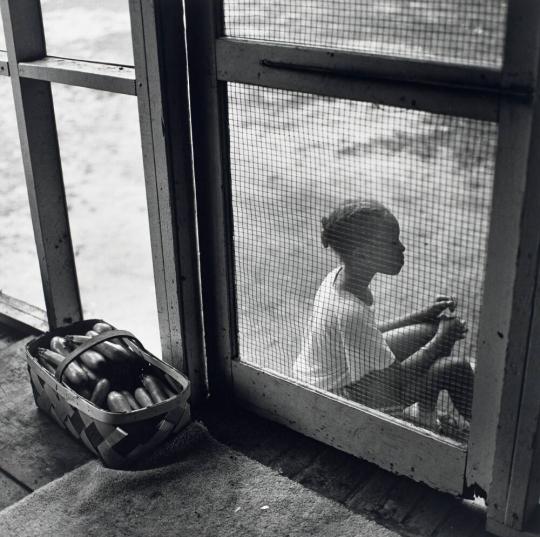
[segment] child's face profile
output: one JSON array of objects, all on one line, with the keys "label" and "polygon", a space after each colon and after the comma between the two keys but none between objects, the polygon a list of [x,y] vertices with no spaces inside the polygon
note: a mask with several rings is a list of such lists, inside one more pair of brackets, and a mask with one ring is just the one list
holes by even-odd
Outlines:
[{"label": "child's face profile", "polygon": [[382,217],[376,226],[366,234],[365,229],[361,241],[361,245],[356,249],[358,254],[354,256],[364,267],[368,267],[375,273],[381,273],[389,275],[395,275],[400,272],[404,264],[404,254],[405,248],[400,239],[400,228],[397,220],[390,212],[386,216]]}]

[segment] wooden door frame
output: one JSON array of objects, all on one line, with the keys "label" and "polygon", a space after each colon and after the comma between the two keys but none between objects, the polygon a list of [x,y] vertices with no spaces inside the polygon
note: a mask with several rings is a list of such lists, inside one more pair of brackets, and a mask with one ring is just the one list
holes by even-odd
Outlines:
[{"label": "wooden door frame", "polygon": [[182,4],[176,0],[129,0],[132,30],[140,124],[155,281],[163,356],[165,360],[190,377],[192,405],[196,406],[206,398],[207,390],[199,267],[190,113],[188,87],[187,57]]},{"label": "wooden door frame", "polygon": [[[521,142],[528,137],[523,124],[514,124],[517,110],[527,125],[533,95],[529,62],[510,63],[519,57],[517,48],[507,47],[504,70],[385,57],[342,51],[327,52],[316,48],[223,37],[223,6],[221,0],[186,0],[188,52],[197,59],[189,62],[195,164],[201,249],[203,302],[210,387],[212,395],[235,400],[257,412],[346,451],[363,457],[383,467],[458,495],[472,483],[478,490],[487,490],[486,474],[476,471],[462,446],[408,425],[375,411],[361,410],[326,393],[239,361],[238,354],[234,272],[233,227],[229,173],[227,119],[227,83],[236,82],[356,100],[487,121],[507,121],[501,140],[505,144],[515,139],[517,128],[522,130]],[[504,203],[510,189],[508,155],[502,150],[497,157],[501,170],[496,179],[499,218],[494,222],[490,231],[486,280],[486,300],[491,306],[502,299],[511,302],[506,294],[492,287],[495,280],[513,288],[518,279],[511,255],[528,243],[534,249],[534,239],[520,237],[519,224],[525,199],[521,190],[511,197],[509,210],[505,210]],[[496,312],[482,313],[481,322],[484,343],[480,360],[486,361],[488,352],[495,352],[497,364],[504,364],[507,353],[506,343],[488,346],[488,335],[508,332],[511,316],[496,307]],[[389,435],[393,443],[368,443],[358,431]],[[471,460],[477,462],[487,442],[476,434]],[[532,0],[512,0],[511,18],[525,10]],[[404,443],[419,447],[410,456],[396,455],[395,446]],[[515,240],[505,247],[505,258],[495,246],[500,235]],[[533,39],[530,31],[515,35],[522,48]],[[347,425],[338,427],[328,416],[337,411]],[[490,423],[497,417],[491,408],[478,413]],[[516,325],[511,341],[516,345],[522,336]],[[445,455],[445,469],[438,462],[435,451]],[[511,160],[513,164],[526,155],[518,150]],[[496,388],[491,395],[498,400],[502,394]],[[511,234],[500,234],[508,223]],[[485,389],[486,383],[480,379],[478,391]],[[476,418],[473,427],[480,427]]]},{"label": "wooden door frame", "polygon": [[[503,83],[528,87],[532,98],[524,104],[503,100],[500,115],[500,134],[495,183],[496,196],[492,212],[493,225],[488,248],[489,271],[486,276],[484,305],[485,315],[491,317],[480,335],[480,357],[475,386],[472,435],[469,452],[468,478],[471,483],[481,482],[488,494],[487,529],[498,535],[508,536],[526,532],[537,511],[540,494],[540,470],[539,431],[540,401],[538,397],[538,376],[540,372],[539,268],[540,232],[540,101],[540,4],[532,0],[512,0],[509,4],[507,31],[503,69]],[[535,535],[540,533],[537,516]]]},{"label": "wooden door frame", "polygon": [[223,33],[223,23],[222,2],[214,0],[185,0],[189,81],[190,85],[193,150],[196,191],[202,298],[208,382],[214,397],[218,397],[226,404],[232,402],[232,387],[231,364],[238,356],[234,253],[230,238],[233,232],[231,186],[229,180],[229,144],[227,124],[227,84],[217,80],[215,36]]},{"label": "wooden door frame", "polygon": [[[540,5],[533,0],[511,0],[508,5],[508,22],[501,81],[503,87],[518,86],[531,97],[521,100],[506,98],[501,99],[499,114],[499,134],[490,229],[479,339],[478,360],[475,382],[475,394],[468,460],[467,482],[488,492],[493,478],[493,461],[497,432],[501,418],[499,409],[505,388],[511,390],[515,395],[519,394],[520,375],[517,363],[521,361],[527,344],[536,271],[536,262],[540,237],[534,223],[537,218],[538,189],[536,183],[534,163],[530,161],[534,144],[533,133],[539,50],[536,36],[540,23]],[[516,369],[512,387],[507,372],[508,368]],[[502,433],[509,438],[514,438],[509,429]]]}]

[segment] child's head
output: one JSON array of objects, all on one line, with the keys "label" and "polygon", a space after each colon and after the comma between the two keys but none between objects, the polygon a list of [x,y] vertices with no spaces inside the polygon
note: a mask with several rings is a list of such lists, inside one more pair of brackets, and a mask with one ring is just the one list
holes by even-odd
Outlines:
[{"label": "child's head", "polygon": [[339,256],[345,265],[354,268],[355,264],[374,273],[399,274],[404,262],[403,253],[405,249],[399,238],[400,231],[398,221],[385,206],[375,200],[367,199],[347,200],[330,213],[328,217],[322,218],[322,228],[321,239],[324,247],[330,246]]}]

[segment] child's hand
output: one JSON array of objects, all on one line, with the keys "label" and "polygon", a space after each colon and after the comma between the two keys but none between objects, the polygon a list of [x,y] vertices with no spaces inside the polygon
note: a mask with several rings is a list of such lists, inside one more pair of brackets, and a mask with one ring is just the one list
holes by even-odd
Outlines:
[{"label": "child's hand", "polygon": [[460,340],[465,338],[468,331],[466,323],[462,320],[456,317],[441,317],[436,334],[434,338],[439,346],[443,356],[449,355],[456,341]]},{"label": "child's hand", "polygon": [[441,313],[446,309],[448,309],[453,312],[457,306],[457,301],[455,298],[447,296],[437,296],[434,303],[418,313],[417,318],[417,322],[435,322],[438,318]]}]

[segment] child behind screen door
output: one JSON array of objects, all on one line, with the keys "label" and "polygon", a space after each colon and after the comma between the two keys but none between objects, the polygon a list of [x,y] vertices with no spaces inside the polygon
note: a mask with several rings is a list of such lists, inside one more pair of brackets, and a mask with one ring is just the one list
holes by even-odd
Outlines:
[{"label": "child behind screen door", "polygon": [[449,356],[456,341],[464,338],[467,331],[465,323],[457,317],[449,318],[441,314],[447,309],[454,310],[457,302],[449,296],[440,296],[425,309],[381,326],[376,325],[372,309],[373,299],[369,285],[375,274],[398,275],[404,264],[404,247],[400,240],[400,228],[397,220],[389,210],[377,201],[360,199],[346,202],[322,220],[322,242],[325,247],[330,246],[340,258],[341,264],[327,275],[316,294],[309,331],[293,369],[293,376],[302,381],[361,403],[411,420],[422,426],[437,428],[436,404],[440,390],[447,390],[460,415],[461,427],[467,428],[471,415],[473,371],[467,360]]}]

